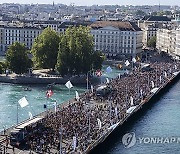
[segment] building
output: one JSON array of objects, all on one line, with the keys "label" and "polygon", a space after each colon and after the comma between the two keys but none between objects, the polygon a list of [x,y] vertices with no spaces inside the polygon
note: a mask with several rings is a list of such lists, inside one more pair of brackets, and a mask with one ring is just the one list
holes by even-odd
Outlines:
[{"label": "building", "polygon": [[176,29],[176,42],[175,55],[179,57],[180,57],[180,27]]},{"label": "building", "polygon": [[35,38],[41,33],[43,29],[40,27],[31,26],[15,25],[1,25],[0,28],[0,55],[4,55],[8,48],[8,46],[9,46],[15,42],[19,42],[25,44],[25,45],[27,49],[31,49],[33,43]]},{"label": "building", "polygon": [[110,21],[98,21],[93,23],[89,22],[81,22],[83,23],[77,22],[57,22],[53,21],[48,23],[43,21],[44,22],[25,23],[17,22],[0,25],[0,55],[4,55],[10,45],[17,41],[21,43],[24,43],[27,49],[31,49],[32,46],[35,38],[42,32],[44,28],[49,27],[50,27],[60,33],[64,33],[65,31],[68,27],[84,25],[82,26],[90,26],[91,30],[91,34],[93,35],[94,39],[94,49],[96,50],[100,50],[105,53],[105,54],[110,56],[125,55],[135,56],[137,53],[141,52],[142,48],[142,32],[140,28],[134,23],[130,22]]},{"label": "building", "polygon": [[163,27],[164,24],[167,24],[171,22],[171,19],[167,18],[169,17],[163,16],[145,16],[143,19],[138,21],[138,26],[142,29],[143,33],[143,37],[142,41],[143,43],[143,47],[147,47],[147,43],[152,37],[156,37],[156,33],[159,28]]},{"label": "building", "polygon": [[106,55],[110,56],[125,55],[129,55],[134,56],[142,50],[142,32],[140,28],[135,24],[130,22],[112,21],[98,21],[90,25],[91,31],[92,36],[93,34],[94,40],[94,49],[102,51]]},{"label": "building", "polygon": [[180,57],[180,26],[179,28],[175,28],[167,27],[166,28],[162,28],[157,31],[157,39],[156,46],[157,50],[161,52],[162,51],[166,52],[174,57]]},{"label": "building", "polygon": [[35,39],[38,35],[42,33],[43,30],[47,27],[49,27],[54,30],[60,33],[64,33],[67,28],[70,27],[75,26],[79,26],[81,25],[86,26],[90,24],[89,22],[80,23],[74,22],[62,22],[62,23],[58,21],[40,21],[38,22],[26,22],[28,23],[22,22],[6,23],[0,24],[0,55],[4,55],[8,48],[8,46],[9,46],[15,42],[17,42],[24,43],[27,49],[31,49],[32,46]]}]

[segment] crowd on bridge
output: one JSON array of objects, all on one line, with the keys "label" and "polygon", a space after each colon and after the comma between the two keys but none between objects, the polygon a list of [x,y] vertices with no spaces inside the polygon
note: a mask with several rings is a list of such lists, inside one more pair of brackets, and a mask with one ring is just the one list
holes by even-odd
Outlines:
[{"label": "crowd on bridge", "polygon": [[[51,151],[58,151],[60,148],[60,142],[62,146],[62,153],[80,153],[88,149],[91,144],[109,131],[111,127],[119,122],[123,121],[128,114],[127,111],[130,107],[139,105],[147,100],[149,96],[153,94],[151,89],[159,88],[173,77],[173,73],[179,71],[180,67],[180,63],[173,61],[169,61],[167,62],[156,62],[150,63],[150,68],[144,71],[139,67],[134,68],[131,72],[121,75],[113,79],[111,79],[109,83],[105,83],[111,90],[111,92],[105,96],[97,96],[96,92],[96,88],[82,94],[78,100],[74,99],[74,101],[70,102],[66,105],[59,107],[56,112],[52,111],[48,112],[46,117],[36,124],[36,126],[30,127],[28,129],[28,135],[26,139],[26,143],[32,151],[38,151],[42,153],[47,153]],[[63,139],[60,141],[60,135]]]}]

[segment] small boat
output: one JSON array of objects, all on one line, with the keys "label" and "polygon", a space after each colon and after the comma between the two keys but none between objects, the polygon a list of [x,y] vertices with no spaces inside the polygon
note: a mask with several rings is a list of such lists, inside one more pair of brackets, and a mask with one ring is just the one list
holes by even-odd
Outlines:
[{"label": "small boat", "polygon": [[33,90],[29,87],[27,87],[23,89],[25,90],[23,91],[29,91]]}]

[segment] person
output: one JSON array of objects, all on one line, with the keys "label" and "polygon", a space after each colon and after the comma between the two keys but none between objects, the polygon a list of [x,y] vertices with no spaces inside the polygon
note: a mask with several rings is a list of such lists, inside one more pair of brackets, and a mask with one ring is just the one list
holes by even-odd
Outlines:
[{"label": "person", "polygon": [[9,144],[9,140],[7,136],[6,137],[6,141],[5,139],[6,145],[6,152]]},{"label": "person", "polygon": [[15,154],[15,149],[13,145],[12,149],[14,154]]}]

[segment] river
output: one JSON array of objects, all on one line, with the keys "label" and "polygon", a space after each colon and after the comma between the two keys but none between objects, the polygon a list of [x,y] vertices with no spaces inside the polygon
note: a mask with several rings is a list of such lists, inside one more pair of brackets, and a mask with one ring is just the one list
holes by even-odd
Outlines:
[{"label": "river", "polygon": [[[47,86],[48,85],[28,85],[33,90],[29,91],[25,91],[24,89],[28,86],[26,85],[20,85],[14,84],[0,83],[0,130],[1,132],[4,128],[8,128],[17,123],[17,116],[19,122],[29,118],[29,112],[31,112],[33,116],[45,111],[44,106],[44,104],[47,104],[47,108],[53,108],[55,100],[59,104],[68,100],[74,97],[75,97],[75,91],[78,91],[79,94],[85,92],[86,88],[86,85],[82,86],[74,86],[70,91],[64,86],[66,85],[59,85],[61,84],[56,85],[53,91],[54,93],[52,97],[47,100],[46,96]],[[118,74],[122,72],[122,71],[112,67],[112,72],[110,73],[106,73],[106,68],[108,67],[104,64],[102,69],[103,71],[102,79],[99,78],[99,82],[101,81],[105,81],[106,77],[111,78],[118,76]],[[29,105],[23,108],[21,108],[18,104],[18,117],[17,114],[17,106],[18,100],[23,97],[25,96],[29,103]]]}]

